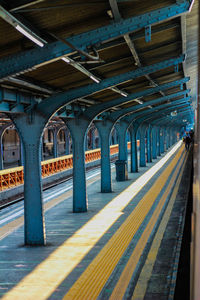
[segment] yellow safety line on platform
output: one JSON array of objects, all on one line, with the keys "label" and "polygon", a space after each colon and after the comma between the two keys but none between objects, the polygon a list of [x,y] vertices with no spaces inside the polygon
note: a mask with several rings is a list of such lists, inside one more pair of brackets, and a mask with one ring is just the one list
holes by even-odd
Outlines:
[{"label": "yellow safety line on platform", "polygon": [[152,206],[155,200],[161,191],[183,152],[183,148],[178,152],[171,162],[156,181],[151,188],[145,195],[130,215],[113,236],[79,278],[75,283],[70,289],[63,299],[65,300],[70,299],[68,300],[76,299],[80,300],[87,299],[96,299],[101,291],[103,287],[125,251]]},{"label": "yellow safety line on platform", "polygon": [[113,224],[116,222],[123,212],[123,210],[130,202],[134,197],[178,149],[183,142],[178,142],[174,148],[169,152],[157,163],[135,181],[131,185],[112,200],[98,213],[93,217],[81,228],[77,231],[53,252],[14,287],[3,296],[3,300],[11,300],[15,299],[24,300],[37,298],[37,300],[43,299],[47,299],[70,273],[75,268]]},{"label": "yellow safety line on platform", "polygon": [[[124,269],[116,285],[110,298],[108,299],[113,300],[119,300],[123,299],[125,293],[134,271],[141,256],[148,240],[149,236],[153,229],[157,221],[159,215],[173,186],[179,172],[182,166],[183,161],[185,157],[185,154],[181,159],[171,179],[154,212],[149,221],[149,223],[145,229],[139,240]],[[137,297],[134,299],[138,299]]]},{"label": "yellow safety line on platform", "polygon": [[138,280],[131,299],[134,300],[143,300],[146,292],[147,285],[152,273],[153,268],[157,255],[163,236],[169,220],[176,198],[181,181],[185,165],[187,160],[188,154],[184,162],[175,186],[169,201],[169,203],[162,219],[156,234],[146,260]]}]

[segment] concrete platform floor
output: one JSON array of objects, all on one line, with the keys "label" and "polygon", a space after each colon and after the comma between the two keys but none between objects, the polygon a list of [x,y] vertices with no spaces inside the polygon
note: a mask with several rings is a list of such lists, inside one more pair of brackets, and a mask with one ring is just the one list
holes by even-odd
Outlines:
[{"label": "concrete platform floor", "polygon": [[0,213],[0,282],[0,298],[13,300],[18,299],[81,299],[167,299],[173,297],[177,270],[182,230],[186,204],[186,198],[180,194],[180,184],[187,155],[182,146],[175,154],[171,149],[161,157],[145,167],[140,169],[138,173],[129,174],[129,180],[122,182],[116,182],[114,168],[112,173],[113,179],[113,193],[105,194],[100,193],[100,176],[96,170],[96,175],[91,173],[87,182],[88,204],[88,213],[72,214],[72,190],[66,188],[65,192],[52,199],[47,195],[45,219],[47,240],[47,245],[43,247],[28,247],[23,245],[23,217],[16,213],[22,209],[14,205],[15,214],[14,219],[8,218],[11,214],[11,208],[5,212]]}]

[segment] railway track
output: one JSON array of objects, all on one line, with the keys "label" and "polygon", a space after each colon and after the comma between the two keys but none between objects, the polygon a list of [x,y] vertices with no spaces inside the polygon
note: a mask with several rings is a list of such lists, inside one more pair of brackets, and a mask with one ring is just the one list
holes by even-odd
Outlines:
[{"label": "railway track", "polygon": [[[18,202],[23,201],[24,197],[24,193],[20,193],[15,196],[11,197],[10,197],[6,199],[0,200],[0,210],[1,210]],[[63,183],[72,181],[73,178],[72,175],[67,175],[67,176],[61,179],[58,179],[56,180],[52,183],[47,183],[43,185],[43,191],[50,189],[59,185]],[[91,167],[92,166],[88,167],[86,165],[86,173],[90,172],[91,171],[100,170],[100,162],[97,166]],[[111,158],[112,167],[114,167],[114,163],[117,159],[116,156],[115,158]],[[100,174],[100,171],[99,172]]]}]

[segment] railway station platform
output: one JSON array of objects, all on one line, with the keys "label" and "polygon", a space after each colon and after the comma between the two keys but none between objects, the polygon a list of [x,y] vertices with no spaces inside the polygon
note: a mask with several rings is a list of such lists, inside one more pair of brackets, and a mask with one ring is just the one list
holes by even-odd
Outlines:
[{"label": "railway station platform", "polygon": [[129,173],[127,181],[117,182],[115,178],[115,166],[112,164],[112,173],[113,193],[100,193],[100,170],[90,170],[87,175],[88,213],[72,213],[72,185],[69,181],[44,192],[47,245],[35,247],[24,246],[23,209],[22,203],[17,203],[0,213],[0,297],[5,300],[50,299],[117,299],[160,299],[173,299],[174,295],[181,247],[189,189],[191,164],[191,152],[187,153],[181,141],[145,167],[140,168],[138,173]]}]

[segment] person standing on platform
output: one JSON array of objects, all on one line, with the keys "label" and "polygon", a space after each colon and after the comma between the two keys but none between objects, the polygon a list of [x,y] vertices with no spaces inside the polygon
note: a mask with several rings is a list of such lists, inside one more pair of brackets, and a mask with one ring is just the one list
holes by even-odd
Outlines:
[{"label": "person standing on platform", "polygon": [[185,147],[188,152],[190,146],[191,140],[191,139],[188,133],[186,133],[185,142]]}]

